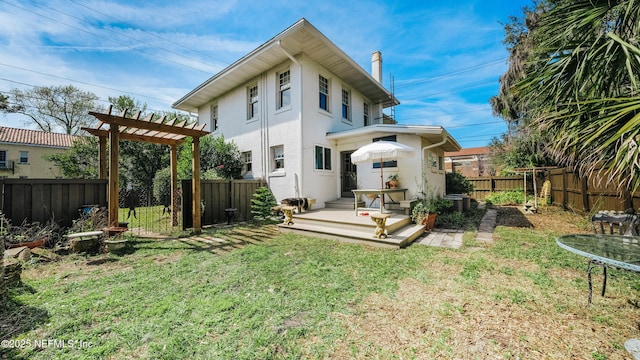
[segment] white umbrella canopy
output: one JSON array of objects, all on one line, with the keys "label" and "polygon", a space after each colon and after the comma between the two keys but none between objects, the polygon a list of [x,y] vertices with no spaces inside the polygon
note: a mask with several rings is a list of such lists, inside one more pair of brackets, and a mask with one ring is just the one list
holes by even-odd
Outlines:
[{"label": "white umbrella canopy", "polygon": [[401,143],[390,141],[376,141],[361,147],[351,154],[351,161],[356,164],[370,162],[380,162],[381,178],[381,188],[384,188],[383,171],[383,164],[384,160],[390,160],[400,158],[409,158],[415,156],[415,149]]}]

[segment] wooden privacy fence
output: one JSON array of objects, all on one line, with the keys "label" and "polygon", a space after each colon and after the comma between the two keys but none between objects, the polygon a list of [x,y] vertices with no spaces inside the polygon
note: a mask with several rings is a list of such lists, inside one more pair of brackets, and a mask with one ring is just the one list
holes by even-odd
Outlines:
[{"label": "wooden privacy fence", "polygon": [[2,179],[0,183],[0,195],[2,195],[2,210],[6,217],[15,225],[20,225],[25,221],[29,223],[37,222],[43,224],[53,219],[61,226],[70,228],[73,220],[79,218],[79,209],[84,205],[93,205],[106,206],[107,180],[65,179]]},{"label": "wooden privacy fence", "polygon": [[[234,221],[246,221],[252,219],[251,208],[251,199],[256,189],[261,186],[266,186],[266,182],[259,180],[201,180],[201,199],[204,205],[204,211],[202,215],[202,225],[209,225],[226,222],[227,220],[225,209],[230,208],[236,208]],[[183,207],[183,228],[189,228],[193,226],[192,220],[191,197],[191,192],[184,190]],[[191,189],[192,184],[191,180],[182,180],[182,189]]]},{"label": "wooden privacy fence", "polygon": [[580,177],[571,169],[567,168],[550,170],[546,174],[551,183],[552,204],[562,206],[579,211],[614,210],[623,211],[629,208],[633,208],[637,211],[640,206],[640,193],[628,194],[621,196],[617,190],[618,184],[612,183],[608,183],[604,180],[600,181],[597,174],[589,178],[584,177]]},{"label": "wooden privacy fence", "polygon": [[[536,182],[539,197],[545,179],[551,181],[551,194],[552,204],[572,209],[578,211],[585,211],[610,210],[623,211],[631,207],[638,210],[640,206],[640,193],[628,194],[624,197],[617,192],[617,184],[601,181],[595,176],[588,178],[579,176],[570,168],[560,168],[543,171],[537,171],[538,176]],[[482,200],[493,192],[509,190],[524,190],[524,175],[517,176],[491,177],[476,177],[467,179],[474,185],[474,191],[470,195],[477,200]],[[534,193],[531,172],[528,172],[527,183],[527,192],[530,196]]]}]

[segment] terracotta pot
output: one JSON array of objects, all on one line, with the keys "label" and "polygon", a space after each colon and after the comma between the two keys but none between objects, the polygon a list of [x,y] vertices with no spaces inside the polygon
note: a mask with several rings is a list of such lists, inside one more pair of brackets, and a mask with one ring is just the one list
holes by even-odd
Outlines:
[{"label": "terracotta pot", "polygon": [[437,213],[430,213],[426,219],[426,224],[425,231],[431,231],[435,226],[436,219],[437,217]]},{"label": "terracotta pot", "polygon": [[397,180],[389,180],[388,182],[387,180],[388,187],[392,189],[394,188],[398,188],[399,184],[399,181]]}]

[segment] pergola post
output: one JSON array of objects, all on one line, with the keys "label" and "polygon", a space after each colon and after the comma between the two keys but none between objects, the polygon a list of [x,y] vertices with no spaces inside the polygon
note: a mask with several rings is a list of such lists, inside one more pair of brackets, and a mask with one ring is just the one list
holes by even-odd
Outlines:
[{"label": "pergola post", "polygon": [[109,199],[108,208],[108,221],[110,227],[118,227],[119,196],[118,175],[119,137],[119,126],[111,123],[109,132],[110,140],[110,149],[109,182],[109,190],[108,195]]},{"label": "pergola post", "polygon": [[170,144],[170,170],[171,192],[171,202],[172,226],[178,226],[178,216],[177,212],[178,206],[178,198],[177,193],[178,189],[177,174],[177,144]]},{"label": "pergola post", "polygon": [[[137,141],[169,145],[171,149],[171,187],[172,225],[176,226],[178,222],[178,214],[177,147],[188,136],[193,137],[193,186],[192,190],[193,198],[192,208],[193,212],[193,228],[196,233],[201,232],[200,182],[200,137],[205,136],[210,133],[204,130],[206,124],[188,123],[185,119],[176,124],[177,119],[167,120],[165,116],[155,120],[152,114],[141,120],[139,111],[133,118],[126,117],[127,109],[119,116],[111,114],[112,106],[107,113],[88,112],[100,121],[96,128],[83,127],[82,129],[95,136],[99,137],[100,145],[100,177],[107,178],[106,142],[107,136],[110,140],[110,154],[108,174],[108,198],[109,204],[108,219],[110,227],[117,227],[118,223],[119,194],[118,177],[119,140]],[[109,130],[102,127],[109,124]]]},{"label": "pergola post", "polygon": [[107,169],[107,160],[106,149],[107,137],[103,136],[98,136],[99,142],[99,179],[106,179],[108,178]]},{"label": "pergola post", "polygon": [[193,225],[193,229],[194,233],[201,233],[201,203],[200,196],[201,198],[200,165],[200,137],[193,137],[192,148],[192,163],[193,167],[192,175],[193,173],[192,188],[192,203]]}]

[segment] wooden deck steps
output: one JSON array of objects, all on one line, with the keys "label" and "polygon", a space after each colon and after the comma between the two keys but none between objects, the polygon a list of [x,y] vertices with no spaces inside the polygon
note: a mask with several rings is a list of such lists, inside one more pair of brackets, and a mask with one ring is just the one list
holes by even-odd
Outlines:
[{"label": "wooden deck steps", "polygon": [[369,216],[356,216],[352,203],[351,209],[327,208],[293,214],[293,225],[279,225],[280,231],[304,233],[313,236],[346,242],[358,243],[381,247],[400,248],[405,247],[424,234],[424,226],[412,224],[409,217],[399,212],[392,212],[386,223],[388,236],[379,239],[374,236],[376,226]]}]

